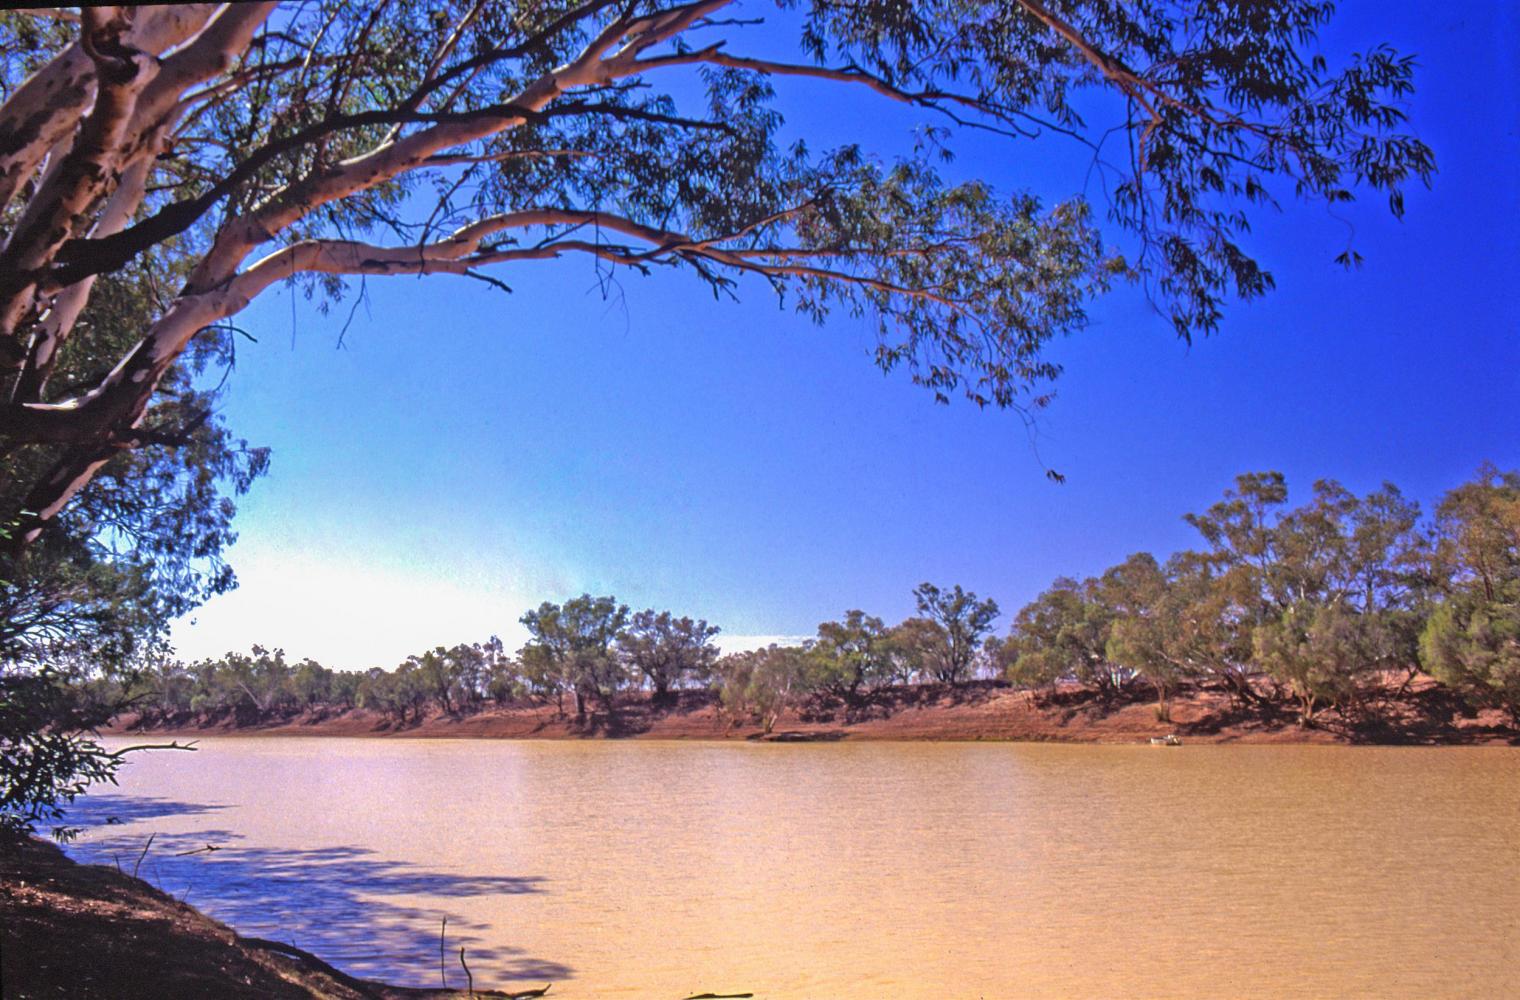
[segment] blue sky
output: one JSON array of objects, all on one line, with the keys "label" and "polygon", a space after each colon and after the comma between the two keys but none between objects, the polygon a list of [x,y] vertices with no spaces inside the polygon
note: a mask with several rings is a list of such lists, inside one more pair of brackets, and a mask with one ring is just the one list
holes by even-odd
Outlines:
[{"label": "blue sky", "polygon": [[[1383,40],[1420,57],[1413,125],[1435,150],[1440,171],[1431,190],[1413,190],[1402,224],[1371,201],[1335,213],[1302,204],[1259,220],[1251,245],[1279,281],[1268,299],[1231,308],[1220,335],[1185,346],[1132,290],[1096,303],[1090,328],[1051,349],[1067,370],[1032,436],[1015,415],[935,403],[927,393],[872,366],[870,327],[841,317],[820,328],[781,309],[765,288],[747,286],[742,303],[717,302],[690,277],[623,275],[608,297],[584,260],[501,271],[514,295],[453,278],[371,280],[340,351],[334,348],[348,307],[325,316],[286,289],[271,290],[240,318],[260,341],[241,345],[225,415],[238,434],[274,449],[273,470],[242,503],[232,560],[243,585],[175,625],[179,653],[195,658],[258,642],[339,667],[389,666],[436,643],[523,635],[515,620],[526,607],[588,591],[711,619],[738,645],[805,632],[855,606],[894,621],[913,612],[910,590],[921,580],[962,584],[1014,610],[1059,574],[1092,574],[1142,548],[1162,553],[1193,543],[1180,515],[1210,504],[1240,471],[1281,468],[1300,497],[1322,476],[1364,492],[1389,479],[1428,506],[1485,460],[1520,466],[1520,24],[1505,4],[1452,8],[1349,3],[1326,40],[1331,52]],[[868,138],[890,153],[911,118],[859,94],[783,89],[790,124],[826,139]],[[1058,197],[1081,183],[1078,155],[1045,142],[1008,146],[981,139],[966,146],[955,171]],[[1367,264],[1351,273],[1332,264],[1350,228]],[[1064,486],[1046,481],[1041,461],[1067,474]]]}]

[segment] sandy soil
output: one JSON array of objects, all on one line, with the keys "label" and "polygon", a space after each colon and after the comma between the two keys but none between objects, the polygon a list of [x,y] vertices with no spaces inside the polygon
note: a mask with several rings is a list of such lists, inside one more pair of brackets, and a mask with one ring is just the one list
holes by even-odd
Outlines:
[{"label": "sandy soil", "polygon": [[1357,714],[1323,711],[1310,728],[1299,724],[1296,712],[1286,705],[1238,707],[1222,689],[1197,688],[1172,699],[1171,722],[1158,721],[1152,693],[1143,689],[1109,703],[1073,684],[1042,692],[1018,691],[994,682],[977,682],[956,688],[932,685],[884,689],[857,705],[821,704],[786,713],[767,736],[752,719],[736,719],[721,712],[710,692],[683,691],[673,703],[658,706],[641,692],[623,697],[610,714],[600,709],[581,721],[558,711],[554,702],[513,704],[455,716],[436,714],[403,725],[369,711],[316,712],[252,725],[239,725],[232,720],[185,717],[163,720],[121,717],[109,732],[306,736],[547,739],[628,738],[712,740],[751,739],[810,741],[848,740],[1045,741],[1131,744],[1172,733],[1191,743],[1368,743],[1423,744],[1520,743],[1520,734],[1501,713],[1466,711],[1454,694],[1422,676],[1400,695],[1394,677]]},{"label": "sandy soil", "polygon": [[[0,844],[0,982],[6,999],[63,998],[78,1000],[425,1000],[468,995],[462,990],[409,989],[352,978],[309,954],[279,943],[238,936],[233,930],[114,867],[77,864],[50,843],[29,839]],[[474,996],[506,997],[504,992],[475,990]]]}]

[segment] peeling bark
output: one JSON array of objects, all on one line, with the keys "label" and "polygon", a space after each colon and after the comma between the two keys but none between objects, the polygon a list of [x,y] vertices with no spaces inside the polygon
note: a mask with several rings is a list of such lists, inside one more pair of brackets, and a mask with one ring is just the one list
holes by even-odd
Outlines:
[{"label": "peeling bark", "polygon": [[[13,401],[39,401],[58,351],[71,332],[87,302],[96,278],[91,276],[68,287],[55,297],[47,312],[35,327],[31,341],[27,346],[25,362],[13,393]],[[123,228],[141,203],[152,158],[143,154],[130,166],[102,212],[94,231],[97,235],[107,235]],[[148,149],[156,154],[158,145],[154,142]]]},{"label": "peeling bark", "polygon": [[[8,205],[21,185],[34,174],[46,154],[76,127],[92,100],[95,88],[94,67],[82,45],[76,41],[24,82],[0,109],[0,208]],[[138,17],[124,41],[131,46],[156,56],[194,35],[217,10],[216,4],[186,4],[148,8]]]},{"label": "peeling bark", "polygon": [[13,337],[21,318],[32,309],[37,270],[50,260],[63,243],[89,225],[88,210],[93,203],[113,190],[119,177],[119,152],[138,95],[156,73],[156,60],[125,42],[131,23],[130,14],[111,8],[85,8],[81,44],[96,68],[97,88],[95,103],[71,149],[29,202],[0,255],[0,274],[6,275],[0,296],[0,336]]}]

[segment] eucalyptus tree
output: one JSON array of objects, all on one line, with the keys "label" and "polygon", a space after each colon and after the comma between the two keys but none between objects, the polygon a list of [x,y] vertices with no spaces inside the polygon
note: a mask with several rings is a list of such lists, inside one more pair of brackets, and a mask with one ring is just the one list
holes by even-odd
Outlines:
[{"label": "eucalyptus tree", "polygon": [[568,689],[574,693],[577,719],[585,718],[587,697],[595,697],[609,712],[613,709],[612,696],[627,680],[626,668],[617,650],[618,641],[628,620],[629,608],[610,596],[598,597],[584,594],[559,605],[544,601],[537,609],[526,612],[520,620],[530,633],[531,641],[523,649],[522,658],[557,679],[556,690]]},{"label": "eucalyptus tree", "polygon": [[1183,518],[1201,534],[1209,546],[1203,551],[1179,553],[1175,560],[1177,569],[1190,583],[1194,602],[1190,612],[1210,624],[1199,636],[1205,642],[1209,674],[1223,682],[1235,699],[1244,704],[1264,702],[1251,682],[1258,669],[1254,659],[1253,629],[1276,620],[1286,608],[1287,586],[1279,550],[1281,534],[1277,527],[1287,509],[1288,493],[1285,477],[1278,471],[1237,475],[1234,487],[1226,490],[1222,499],[1200,513],[1188,514]]},{"label": "eucalyptus tree", "polygon": [[845,700],[855,700],[863,687],[891,680],[893,665],[887,630],[882,619],[852,608],[840,620],[821,623],[817,630],[817,638],[809,648],[817,683]]},{"label": "eucalyptus tree", "polygon": [[1387,669],[1417,670],[1416,643],[1428,600],[1425,543],[1419,529],[1419,507],[1390,484],[1360,498],[1332,480],[1315,482],[1311,501],[1286,513],[1274,527],[1273,612],[1253,629],[1252,641],[1257,664],[1286,685],[1299,704],[1301,721],[1311,724],[1318,702],[1355,703],[1365,675]]},{"label": "eucalyptus tree", "polygon": [[[514,263],[578,256],[609,272],[683,271],[718,295],[769,287],[806,316],[863,315],[877,326],[876,363],[905,370],[942,400],[961,392],[980,405],[1038,409],[1060,369],[1044,352],[1050,339],[1083,327],[1088,302],[1118,280],[1138,281],[1183,338],[1216,330],[1227,300],[1265,294],[1273,278],[1241,241],[1255,215],[1290,199],[1336,205],[1372,191],[1400,215],[1406,186],[1432,174],[1431,151],[1403,127],[1413,61],[1377,43],[1357,54],[1327,53],[1319,40],[1334,11],[1326,0],[1282,0],[1200,5],[1173,0],[946,0],[844,4],[829,0],[431,0],[29,9],[0,17],[0,451],[27,455],[1,517],[20,521],[15,546],[25,547],[121,454],[167,448],[197,419],[191,410],[167,426],[153,416],[185,358],[273,285],[292,280],[333,296],[354,276],[451,274],[503,287]],[[826,143],[786,130],[780,79],[800,85],[795,100],[818,102],[850,90],[900,108],[915,125],[909,150]],[[1061,142],[1079,153],[1059,201],[943,175],[939,166],[971,135],[1006,142],[1013,164]],[[92,302],[134,267],[157,277],[151,314],[129,324],[85,323]],[[428,365],[427,338],[455,332],[419,331],[416,365]],[[92,360],[63,378],[71,355]]]},{"label": "eucalyptus tree", "polygon": [[1284,682],[1298,705],[1300,725],[1313,725],[1317,707],[1322,701],[1335,702],[1349,694],[1360,673],[1376,662],[1381,650],[1370,641],[1380,637],[1376,631],[1367,627],[1367,622],[1350,611],[1341,601],[1324,604],[1299,603],[1288,608],[1280,617],[1253,630],[1252,637],[1255,660],[1272,678]]},{"label": "eucalyptus tree", "polygon": [[1169,697],[1199,666],[1188,658],[1189,640],[1197,631],[1189,627],[1190,604],[1181,585],[1175,585],[1168,573],[1150,553],[1138,553],[1104,573],[1104,595],[1112,604],[1112,616],[1103,654],[1109,662],[1121,664],[1149,682],[1157,692],[1157,719],[1171,721]]},{"label": "eucalyptus tree", "polygon": [[454,646],[464,664],[461,680],[462,699],[468,707],[478,707],[486,696],[498,703],[507,701],[521,692],[522,686],[519,666],[507,652],[499,636],[493,635],[483,642]]},{"label": "eucalyptus tree", "polygon": [[443,713],[450,715],[456,714],[455,690],[458,662],[449,649],[440,645],[419,655],[409,656],[406,663],[416,674],[428,692],[431,699],[436,702]]},{"label": "eucalyptus tree", "polygon": [[190,665],[188,669],[194,685],[189,708],[207,718],[229,712],[240,722],[253,723],[288,712],[297,706],[299,697],[295,682],[295,666],[287,662],[283,649],[271,649],[255,644],[248,653],[229,652],[216,659],[205,659]]},{"label": "eucalyptus tree", "polygon": [[734,718],[753,717],[759,721],[765,734],[770,734],[786,709],[799,699],[811,693],[808,680],[810,674],[809,653],[802,647],[772,645],[764,648],[723,656],[716,666],[716,681],[720,706]]},{"label": "eucalyptus tree", "polygon": [[911,617],[887,629],[881,641],[881,651],[885,660],[886,677],[894,684],[910,684],[932,675],[940,653],[944,650],[943,631],[938,624],[925,618]]},{"label": "eucalyptus tree", "polygon": [[1472,480],[1448,492],[1436,510],[1435,575],[1444,582],[1445,593],[1426,624],[1420,638],[1420,659],[1433,676],[1460,691],[1475,704],[1503,707],[1520,723],[1520,471],[1502,471],[1486,463]]},{"label": "eucalyptus tree", "polygon": [[305,658],[294,666],[288,681],[295,701],[300,707],[308,709],[334,706],[340,703],[342,692],[334,671],[309,658]]},{"label": "eucalyptus tree", "polygon": [[956,685],[968,678],[975,663],[983,641],[991,632],[993,621],[1001,614],[994,599],[978,600],[976,593],[966,591],[958,584],[946,591],[926,581],[913,591],[920,616],[937,626],[937,631],[924,636],[930,640],[924,659],[936,681]]},{"label": "eucalyptus tree", "polygon": [[189,710],[195,682],[194,676],[180,660],[164,657],[147,666],[138,676],[138,681],[144,692],[138,703],[139,710],[148,716],[169,717]]},{"label": "eucalyptus tree", "polygon": [[717,626],[711,626],[704,620],[694,620],[689,617],[675,618],[670,611],[658,612],[649,609],[635,613],[618,638],[618,647],[627,664],[648,680],[653,688],[654,699],[658,702],[667,700],[672,687],[689,680],[705,683],[718,656],[718,650],[712,641],[721,631]]},{"label": "eucalyptus tree", "polygon": [[356,700],[358,707],[396,717],[399,722],[405,722],[405,702],[402,695],[400,679],[396,672],[373,666],[365,672],[357,688]]},{"label": "eucalyptus tree", "polygon": [[[488,657],[487,693],[498,706],[509,703],[529,693],[532,685],[523,664],[520,660],[498,649],[496,653]],[[493,641],[499,646],[501,641],[493,636]]]},{"label": "eucalyptus tree", "polygon": [[449,647],[440,645],[419,655],[411,655],[407,661],[442,712],[453,715],[478,708],[487,691],[495,665],[504,655],[499,638],[493,637],[486,643],[458,643]]},{"label": "eucalyptus tree", "polygon": [[998,659],[1009,679],[1017,683],[1036,687],[1051,685],[1066,677],[1088,682],[1103,659],[1107,632],[1107,622],[1099,607],[1087,597],[1089,588],[1073,578],[1059,576],[1050,587],[1018,611],[1011,626],[1009,636],[995,647]]}]

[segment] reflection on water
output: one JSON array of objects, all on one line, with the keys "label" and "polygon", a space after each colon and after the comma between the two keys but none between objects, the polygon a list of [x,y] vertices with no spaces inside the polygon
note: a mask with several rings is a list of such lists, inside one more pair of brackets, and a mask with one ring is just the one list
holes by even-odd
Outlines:
[{"label": "reflection on water", "polygon": [[555,996],[668,998],[751,990],[761,997],[1470,997],[1507,995],[1520,959],[1520,753],[1513,748],[1135,747],[933,744],[768,745],[229,738],[204,740],[198,753],[134,756],[118,793],[88,797],[70,819],[88,828],[74,854],[131,868],[150,832],[157,835],[140,874],[248,934],[291,941],[354,973],[424,986],[439,982],[439,922],[447,915],[450,983],[463,986],[456,949],[464,945],[477,986],[555,985]]}]

